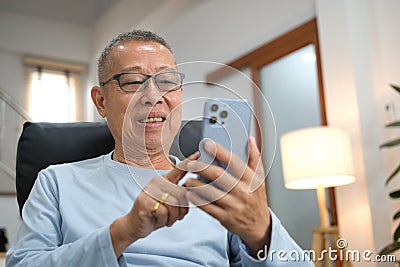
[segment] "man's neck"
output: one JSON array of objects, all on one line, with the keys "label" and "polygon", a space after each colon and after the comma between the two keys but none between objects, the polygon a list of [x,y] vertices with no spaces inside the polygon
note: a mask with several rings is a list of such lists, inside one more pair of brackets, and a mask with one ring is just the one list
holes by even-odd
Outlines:
[{"label": "man's neck", "polygon": [[173,164],[170,160],[168,156],[163,153],[162,151],[158,153],[150,153],[145,155],[132,157],[126,157],[122,151],[116,148],[113,153],[112,159],[121,163],[136,167],[143,168],[162,170],[168,170],[172,168]]}]

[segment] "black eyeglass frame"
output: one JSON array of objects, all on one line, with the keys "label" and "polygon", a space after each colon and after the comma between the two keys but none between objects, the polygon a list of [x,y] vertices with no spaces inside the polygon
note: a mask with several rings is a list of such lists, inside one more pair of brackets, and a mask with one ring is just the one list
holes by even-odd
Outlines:
[{"label": "black eyeglass frame", "polygon": [[[143,90],[147,86],[145,86],[150,79],[153,78],[158,89],[163,92],[169,92],[177,90],[181,88],[183,83],[183,81],[185,78],[185,74],[180,72],[177,72],[171,71],[169,72],[160,72],[156,74],[152,75],[134,72],[129,72],[119,73],[114,75],[110,78],[104,82],[100,82],[99,84],[100,86],[104,86],[108,83],[114,80],[116,80],[118,83],[120,89],[125,92],[139,92]],[[178,74],[181,78],[181,84],[172,90],[164,90],[160,88],[156,79],[155,79],[158,75],[165,74],[167,73],[171,73]],[[140,86],[138,90],[134,91],[128,91],[123,89],[120,83],[120,77],[126,74],[137,74],[141,75],[146,78]]]}]

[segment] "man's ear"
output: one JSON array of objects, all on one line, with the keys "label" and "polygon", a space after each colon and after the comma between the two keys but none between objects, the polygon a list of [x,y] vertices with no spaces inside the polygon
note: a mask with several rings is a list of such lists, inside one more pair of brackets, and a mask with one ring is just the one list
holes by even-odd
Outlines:
[{"label": "man's ear", "polygon": [[104,90],[99,86],[93,86],[91,90],[91,97],[93,102],[96,107],[98,112],[101,117],[106,117],[105,100]]}]

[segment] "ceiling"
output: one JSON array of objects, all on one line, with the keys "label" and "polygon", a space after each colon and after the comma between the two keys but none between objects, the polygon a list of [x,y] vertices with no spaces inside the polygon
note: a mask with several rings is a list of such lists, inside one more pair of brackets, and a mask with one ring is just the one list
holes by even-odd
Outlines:
[{"label": "ceiling", "polygon": [[[64,22],[73,23],[86,26],[92,26],[99,17],[106,11],[121,0],[0,0],[0,10],[19,14],[39,17]],[[140,2],[139,6],[144,8],[147,6],[140,0],[133,0]]]}]

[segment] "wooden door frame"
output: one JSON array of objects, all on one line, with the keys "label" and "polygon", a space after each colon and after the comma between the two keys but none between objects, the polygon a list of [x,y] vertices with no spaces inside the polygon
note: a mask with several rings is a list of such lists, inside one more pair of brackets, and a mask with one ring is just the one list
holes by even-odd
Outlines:
[{"label": "wooden door frame", "polygon": [[[327,122],[323,84],[320,50],[319,46],[317,24],[317,18],[313,19],[265,44],[234,60],[206,75],[206,81],[212,84],[232,73],[233,71],[239,69],[250,68],[252,81],[256,84],[253,89],[253,99],[256,99],[260,86],[260,81],[259,72],[262,67],[295,51],[308,45],[313,44],[315,48],[318,78],[319,98],[321,117],[321,125],[326,126]],[[331,220],[331,225],[338,225],[336,204],[334,188],[329,188],[329,201]],[[260,125],[256,125],[256,137],[259,148],[261,147],[261,129]],[[261,111],[257,101],[253,101],[256,115],[260,116]]]}]

